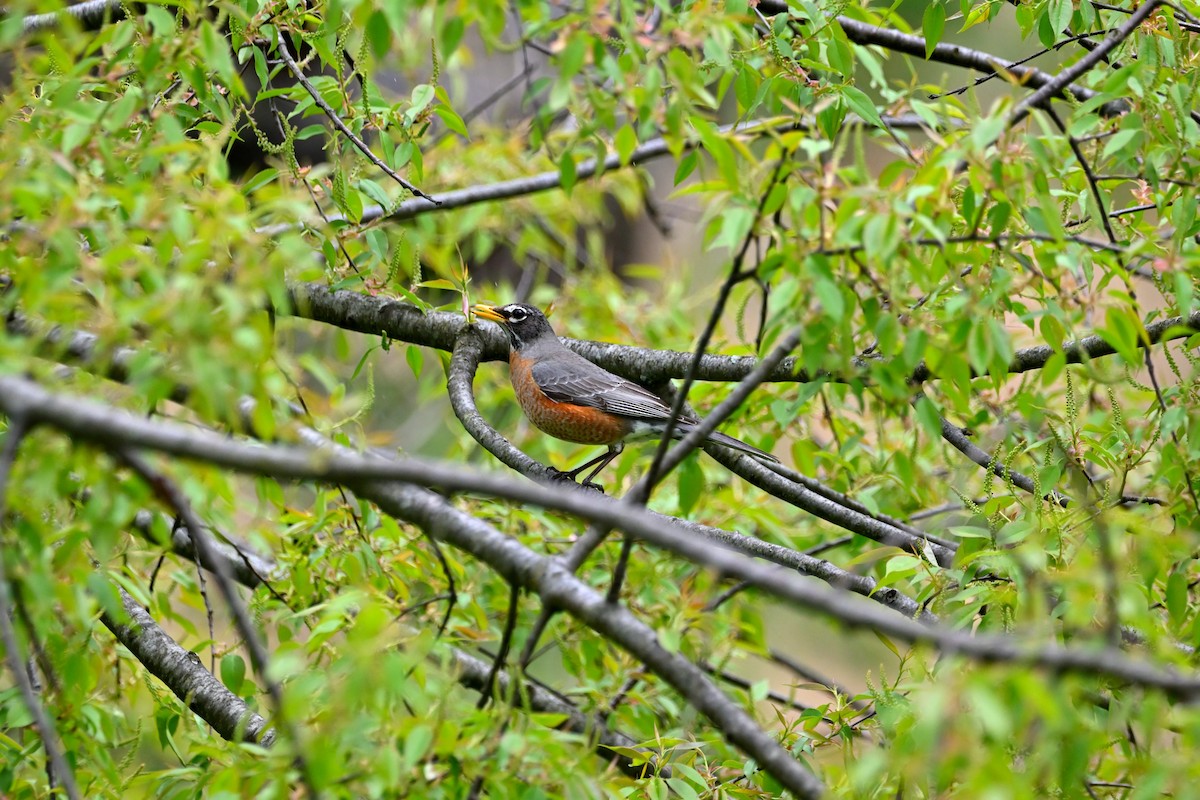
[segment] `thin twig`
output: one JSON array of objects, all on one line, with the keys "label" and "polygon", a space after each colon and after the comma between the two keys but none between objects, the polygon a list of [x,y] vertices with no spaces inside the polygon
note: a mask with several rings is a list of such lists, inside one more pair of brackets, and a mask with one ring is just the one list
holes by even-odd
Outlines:
[{"label": "thin twig", "polygon": [[477,708],[482,709],[491,701],[497,675],[504,669],[511,646],[519,613],[520,586],[514,583],[510,587],[510,595],[505,626],[503,630],[499,649],[494,658],[490,669],[481,691],[481,696],[477,704]]},{"label": "thin twig", "polygon": [[[46,753],[47,767],[71,800],[78,800],[81,796],[72,770],[64,755],[62,744],[54,725],[33,688],[25,668],[13,625],[8,570],[5,560],[6,543],[0,541],[0,640],[4,643],[5,660],[24,703],[33,720]],[[28,423],[21,415],[10,412],[8,428],[0,454],[0,532],[6,515],[6,501],[9,477],[16,458],[19,446],[29,429]]]},{"label": "thin twig", "polygon": [[[964,430],[950,423],[946,418],[939,415],[942,438],[976,464],[1004,480],[1009,481],[1026,492],[1038,496],[1037,487],[1033,480],[1026,476],[1009,468],[989,455],[969,440]],[[1063,507],[1069,504],[1068,498],[1056,491],[1052,490],[1041,497]],[[925,397],[924,392],[918,392],[917,397]],[[927,402],[933,403],[926,398]]]},{"label": "thin twig", "polygon": [[425,193],[397,173],[371,151],[370,147],[347,126],[337,113],[324,99],[316,88],[307,78],[288,50],[285,40],[286,33],[280,31],[277,41],[277,50],[297,81],[309,94],[315,103],[326,115],[334,125],[369,161],[403,187],[417,197],[427,201],[435,206],[440,206],[439,201]]},{"label": "thin twig", "polygon": [[1150,15],[1162,5],[1161,0],[1145,0],[1125,22],[1110,35],[1104,38],[1097,47],[1077,62],[1057,75],[1049,82],[1021,101],[1016,107],[1007,121],[1006,128],[1010,129],[1019,124],[1036,108],[1043,107],[1050,98],[1059,95],[1077,79],[1097,65],[1113,50],[1131,36]]},{"label": "thin twig", "polygon": [[237,629],[247,649],[254,671],[263,682],[273,703],[278,725],[285,730],[294,750],[294,758],[310,797],[315,798],[320,796],[304,755],[298,729],[286,716],[282,687],[269,673],[269,656],[238,594],[232,578],[225,568],[225,562],[218,558],[202,522],[195,513],[189,500],[176,484],[150,466],[142,456],[129,447],[110,446],[113,455],[137,474],[184,522],[190,533],[198,555],[205,564],[211,564],[218,589],[230,611]]}]

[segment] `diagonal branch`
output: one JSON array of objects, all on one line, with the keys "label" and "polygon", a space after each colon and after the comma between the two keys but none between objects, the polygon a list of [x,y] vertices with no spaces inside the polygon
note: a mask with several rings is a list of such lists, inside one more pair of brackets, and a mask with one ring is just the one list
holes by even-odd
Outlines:
[{"label": "diagonal branch", "polygon": [[[348,456],[340,449],[333,451],[246,444],[188,426],[151,420],[92,402],[55,395],[20,377],[0,377],[0,412],[49,425],[85,442],[155,449],[244,472],[283,478],[308,478],[346,484],[390,514],[406,520],[496,568],[503,575],[571,613],[602,634],[611,636],[652,667],[667,669],[676,662],[656,651],[652,633],[623,608],[616,609],[579,581],[556,559],[540,556],[485,523],[449,505],[441,496],[395,481],[408,479],[403,474],[417,471],[412,461],[392,462]],[[819,612],[853,627],[865,627],[901,641],[930,644],[943,651],[982,661],[1024,663],[1055,671],[1107,676],[1158,689],[1185,699],[1200,698],[1200,676],[1141,661],[1109,648],[1028,643],[1007,634],[981,634],[922,623],[852,598],[817,581],[797,580],[792,573],[720,548],[673,525],[643,531],[647,540],[731,578],[745,581],[794,605]],[[562,492],[564,504],[589,500],[584,492]],[[715,700],[706,691],[703,710]],[[435,466],[424,462],[419,471],[428,472]]]},{"label": "diagonal branch", "polygon": [[141,664],[160,680],[190,709],[210,724],[217,733],[227,740],[253,742],[269,748],[275,741],[275,732],[261,716],[251,710],[244,701],[230,690],[206,669],[197,655],[181,646],[161,628],[141,605],[123,589],[115,586],[129,621],[120,621],[105,613],[101,615],[101,621]]},{"label": "diagonal branch", "polygon": [[285,716],[283,692],[279,682],[269,674],[269,656],[238,594],[231,575],[225,571],[225,564],[217,555],[205,527],[196,514],[188,498],[175,483],[156,471],[138,454],[118,440],[108,442],[108,448],[117,459],[135,472],[180,517],[187,528],[202,563],[211,566],[219,590],[232,615],[236,628],[246,647],[256,674],[262,680],[273,703],[278,723],[286,732],[294,750],[294,758],[311,797],[317,797],[316,785],[304,756],[298,730]]},{"label": "diagonal branch", "polygon": [[[1024,99],[1016,106],[1007,123],[1007,128],[1015,127],[1029,115],[1033,109],[1042,106],[1052,97],[1060,95],[1075,81],[1102,61],[1108,54],[1132,35],[1148,17],[1162,5],[1161,0],[1146,0],[1129,17],[1125,22],[1077,62],[1057,75],[1052,80]],[[1075,95],[1081,100],[1088,99],[1080,95]]]},{"label": "diagonal branch", "polygon": [[[0,641],[4,646],[4,658],[25,705],[32,718],[46,754],[47,770],[62,786],[68,797],[77,800],[81,797],[70,765],[64,755],[63,746],[53,723],[39,699],[24,665],[13,625],[8,570],[4,556],[7,545],[0,541]],[[0,452],[0,531],[5,517],[9,476],[17,455],[17,451],[29,428],[29,420],[23,414],[9,413],[9,423]]]},{"label": "diagonal branch", "polygon": [[[562,172],[555,169],[524,177],[467,187],[439,193],[437,206],[418,198],[404,201],[390,211],[379,205],[365,207],[358,222],[364,224],[380,220],[401,221],[431,213],[448,211],[478,204],[521,197],[561,188]],[[624,161],[615,152],[601,161],[590,159],[576,165],[576,181],[582,181],[615,169],[638,165],[672,154],[677,145],[661,137],[646,141],[633,150],[628,160]],[[809,129],[810,122],[789,118],[753,120],[718,127],[717,132],[722,135],[737,134],[749,136],[764,136]],[[914,113],[882,117],[888,128],[928,128],[928,124]],[[261,227],[257,232],[267,236],[277,236],[300,227],[297,223],[283,223]],[[848,126],[865,124],[861,118],[850,114],[842,124]],[[685,151],[702,146],[698,138],[683,143]],[[329,215],[329,221],[344,221],[344,217]]]},{"label": "diagonal branch", "polygon": [[928,558],[942,567],[951,566],[954,556],[954,550],[923,535],[915,535],[902,528],[896,527],[876,518],[839,504],[801,485],[791,482],[755,459],[717,447],[707,447],[706,452],[733,472],[763,490],[825,521],[883,544],[896,547],[920,557]]},{"label": "diagonal branch", "polygon": [[[999,72],[1010,75],[1020,84],[1042,88],[1051,85],[1056,77],[1035,68],[1012,64],[1007,60],[986,52],[951,43],[938,43],[927,56],[927,44],[924,37],[876,26],[844,16],[837,16],[836,21],[851,42],[861,45],[872,45],[917,58],[964,68],[983,73]],[[1067,98],[1068,94],[1084,102],[1097,95],[1095,91],[1068,82],[1047,94],[1046,101],[1051,97]],[[789,13],[788,3],[783,0],[760,0],[757,7],[765,14],[774,15]],[[1122,101],[1110,101],[1099,108],[1104,116],[1116,116],[1128,110],[1128,104]]]},{"label": "diagonal branch", "polygon": [[337,113],[324,99],[314,85],[310,82],[292,56],[285,41],[287,32],[280,30],[277,40],[277,50],[297,81],[309,94],[317,106],[322,110],[332,123],[370,162],[427,205],[431,203],[435,207],[441,204],[398,174],[372,152],[369,146],[349,128]]},{"label": "diagonal branch", "polygon": [[[1035,496],[1039,496],[1035,482],[1024,474],[1012,470],[994,459],[987,453],[970,441],[965,431],[949,422],[946,418],[939,415],[941,423],[941,434],[942,438],[974,463],[1005,481],[1011,481],[1013,485]],[[1052,490],[1044,495],[1044,499],[1051,501],[1062,507],[1067,507],[1069,499],[1056,491]]]}]

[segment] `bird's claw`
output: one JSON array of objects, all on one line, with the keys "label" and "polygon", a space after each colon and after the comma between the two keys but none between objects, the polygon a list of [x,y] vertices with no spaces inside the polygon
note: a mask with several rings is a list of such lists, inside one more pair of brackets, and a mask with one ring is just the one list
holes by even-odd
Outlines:
[{"label": "bird's claw", "polygon": [[554,479],[566,482],[572,483],[582,488],[593,490],[603,494],[605,493],[603,486],[593,481],[589,480],[581,482],[577,481],[578,476],[576,472],[566,472],[550,467],[551,472]]}]

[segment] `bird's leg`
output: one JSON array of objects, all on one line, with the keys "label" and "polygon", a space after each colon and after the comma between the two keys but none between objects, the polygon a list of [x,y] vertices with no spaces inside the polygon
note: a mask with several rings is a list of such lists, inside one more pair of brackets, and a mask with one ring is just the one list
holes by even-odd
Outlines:
[{"label": "bird's leg", "polygon": [[603,493],[603,488],[592,480],[599,472],[621,453],[624,447],[622,443],[609,446],[606,452],[571,471],[562,474],[570,480],[575,481],[581,473],[590,468],[595,467],[580,484],[584,487],[597,489]]}]

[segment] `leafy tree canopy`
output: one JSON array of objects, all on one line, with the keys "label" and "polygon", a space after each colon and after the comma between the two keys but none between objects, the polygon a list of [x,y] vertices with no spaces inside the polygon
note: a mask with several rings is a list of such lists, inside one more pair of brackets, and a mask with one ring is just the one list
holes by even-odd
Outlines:
[{"label": "leafy tree canopy", "polygon": [[[1200,3],[1042,0],[879,4],[762,0],[720,3],[264,2],[58,5],[15,0],[0,17],[3,123],[0,127],[0,416],[0,633],[7,669],[0,690],[0,794],[9,797],[1093,797],[1189,796],[1198,776],[1197,569],[1200,523],[1200,395],[1197,391]],[[518,299],[546,307],[568,344],[608,369],[688,403],[726,431],[780,457],[779,467],[695,443],[629,448],[602,476],[607,496],[568,485],[556,473],[595,453],[539,434],[521,417],[500,365],[508,348],[498,328],[463,317],[471,302]]]}]

